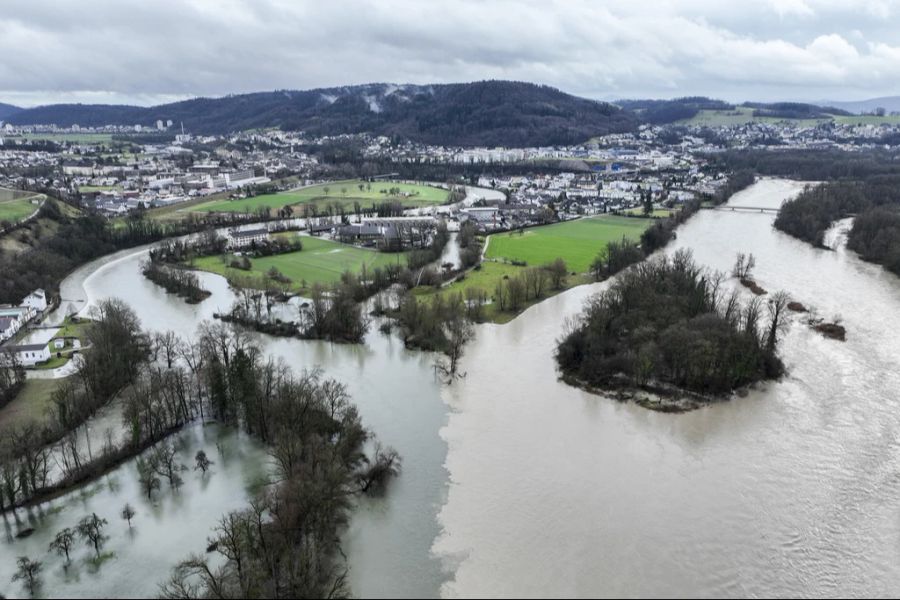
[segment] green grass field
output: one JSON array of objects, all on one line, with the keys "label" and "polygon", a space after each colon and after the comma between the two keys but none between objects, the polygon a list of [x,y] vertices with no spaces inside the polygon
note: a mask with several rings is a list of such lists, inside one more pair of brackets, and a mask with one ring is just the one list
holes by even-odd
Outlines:
[{"label": "green grass field", "polygon": [[599,216],[545,226],[527,229],[521,234],[517,232],[494,234],[489,237],[486,258],[524,261],[530,266],[539,266],[560,258],[566,261],[569,271],[580,273],[587,272],[592,262],[608,242],[622,239],[622,236],[637,240],[643,231],[652,224],[652,220],[614,216]]},{"label": "green grass field", "polygon": [[[261,207],[268,207],[276,210],[288,205],[298,205],[315,203],[322,212],[327,205],[337,203],[351,210],[357,201],[364,207],[384,201],[398,201],[406,207],[414,207],[431,204],[442,204],[448,199],[448,191],[434,186],[385,182],[367,183],[359,180],[349,180],[332,182],[303,188],[294,191],[263,195],[239,200],[218,200],[189,207],[191,211],[212,212],[253,212]],[[392,188],[399,188],[400,195],[391,195],[387,192]],[[365,186],[360,190],[359,185]],[[328,188],[327,195],[324,188]]]},{"label": "green grass field", "polygon": [[775,117],[754,117],[752,108],[739,106],[732,110],[701,110],[692,118],[678,121],[678,124],[716,127],[723,126],[740,126],[751,122],[774,123],[788,123],[804,127],[811,127],[823,122],[833,121],[840,124],[859,125],[880,125],[884,124],[891,125],[900,124],[900,115],[886,115],[882,117],[869,115],[857,115],[847,116],[835,115],[828,118],[808,119],[786,119]]},{"label": "green grass field", "polygon": [[290,287],[294,292],[302,292],[314,283],[328,284],[338,281],[345,271],[360,273],[364,264],[367,269],[400,263],[405,266],[405,256],[401,254],[380,252],[342,244],[328,240],[307,236],[302,236],[303,251],[252,259],[252,269],[248,271],[232,268],[228,266],[233,256],[227,254],[225,262],[220,256],[206,257],[195,260],[192,266],[198,269],[220,274],[233,281],[235,278],[264,276],[273,266],[292,280]]},{"label": "green grass field", "polygon": [[83,144],[100,143],[107,143],[112,141],[112,134],[98,133],[27,133],[20,136],[11,137],[11,139],[44,140],[56,142],[67,142]]},{"label": "green grass field", "polygon": [[439,295],[446,297],[453,294],[466,294],[467,289],[481,289],[492,302],[484,307],[485,320],[496,323],[506,323],[529,307],[554,295],[572,287],[590,282],[590,278],[586,275],[568,276],[564,290],[548,290],[542,298],[528,301],[520,311],[500,311],[497,304],[493,303],[495,290],[498,284],[506,278],[513,278],[522,274],[527,268],[506,263],[487,260],[481,263],[481,268],[468,271],[463,281],[456,281],[444,287],[438,288],[427,286],[421,286],[413,289],[412,293],[418,298],[426,301]]},{"label": "green grass field", "polygon": [[0,189],[0,222],[7,221],[14,223],[19,221],[31,215],[39,207],[31,202],[39,196],[30,192],[25,192],[18,190],[14,190]]}]

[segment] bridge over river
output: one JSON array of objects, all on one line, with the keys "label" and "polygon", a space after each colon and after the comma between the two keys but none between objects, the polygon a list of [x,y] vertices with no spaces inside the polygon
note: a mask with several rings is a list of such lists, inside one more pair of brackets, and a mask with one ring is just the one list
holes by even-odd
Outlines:
[{"label": "bridge over river", "polygon": [[720,206],[716,206],[704,207],[702,208],[713,210],[735,212],[739,211],[744,212],[754,212],[776,214],[779,212],[779,208],[759,206],[733,205],[724,205]]}]

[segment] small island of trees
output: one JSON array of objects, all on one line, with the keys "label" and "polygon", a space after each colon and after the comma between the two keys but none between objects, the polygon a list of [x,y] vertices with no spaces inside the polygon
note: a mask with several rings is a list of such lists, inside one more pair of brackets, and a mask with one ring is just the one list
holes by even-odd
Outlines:
[{"label": "small island of trees", "polygon": [[710,273],[696,264],[689,251],[681,250],[671,257],[657,257],[638,264],[623,272],[610,288],[589,299],[581,317],[559,343],[555,357],[564,379],[570,383],[608,390],[643,390],[659,397],[654,400],[638,401],[651,408],[674,411],[694,408],[752,383],[781,376],[785,370],[776,352],[778,337],[785,324],[788,296],[781,292],[770,295],[766,302],[756,296],[743,305],[736,291],[727,294],[724,275]]}]

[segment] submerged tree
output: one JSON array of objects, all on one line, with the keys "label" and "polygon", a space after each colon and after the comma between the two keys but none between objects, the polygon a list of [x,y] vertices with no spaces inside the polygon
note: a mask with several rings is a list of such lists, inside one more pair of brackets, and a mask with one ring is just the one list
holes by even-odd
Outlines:
[{"label": "submerged tree", "polygon": [[210,469],[214,462],[210,460],[204,450],[199,450],[195,456],[195,470],[200,470],[204,474]]},{"label": "submerged tree", "polygon": [[108,537],[103,534],[103,528],[108,524],[106,520],[99,517],[93,512],[92,515],[84,517],[78,524],[76,528],[83,541],[94,548],[96,556],[99,558],[101,549]]},{"label": "submerged tree", "polygon": [[42,562],[31,559],[25,556],[22,556],[17,558],[17,569],[11,580],[12,582],[23,581],[25,586],[28,588],[30,595],[34,596],[37,589],[40,583],[38,577],[43,568]]},{"label": "submerged tree", "polygon": [[70,563],[70,552],[74,545],[75,539],[75,532],[70,528],[65,528],[58,532],[53,540],[49,545],[48,550],[53,551],[60,555],[64,555],[66,559],[66,563]]},{"label": "submerged tree", "polygon": [[134,508],[130,504],[126,503],[121,512],[120,515],[122,519],[127,521],[130,530],[131,527],[131,522],[136,514]]}]

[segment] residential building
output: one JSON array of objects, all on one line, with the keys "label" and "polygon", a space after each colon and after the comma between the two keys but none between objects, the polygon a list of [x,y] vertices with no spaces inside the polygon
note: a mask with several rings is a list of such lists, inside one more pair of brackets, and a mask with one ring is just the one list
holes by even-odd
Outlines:
[{"label": "residential building", "polygon": [[28,344],[12,346],[7,349],[15,353],[20,363],[24,366],[33,366],[50,360],[51,354],[47,344]]}]

